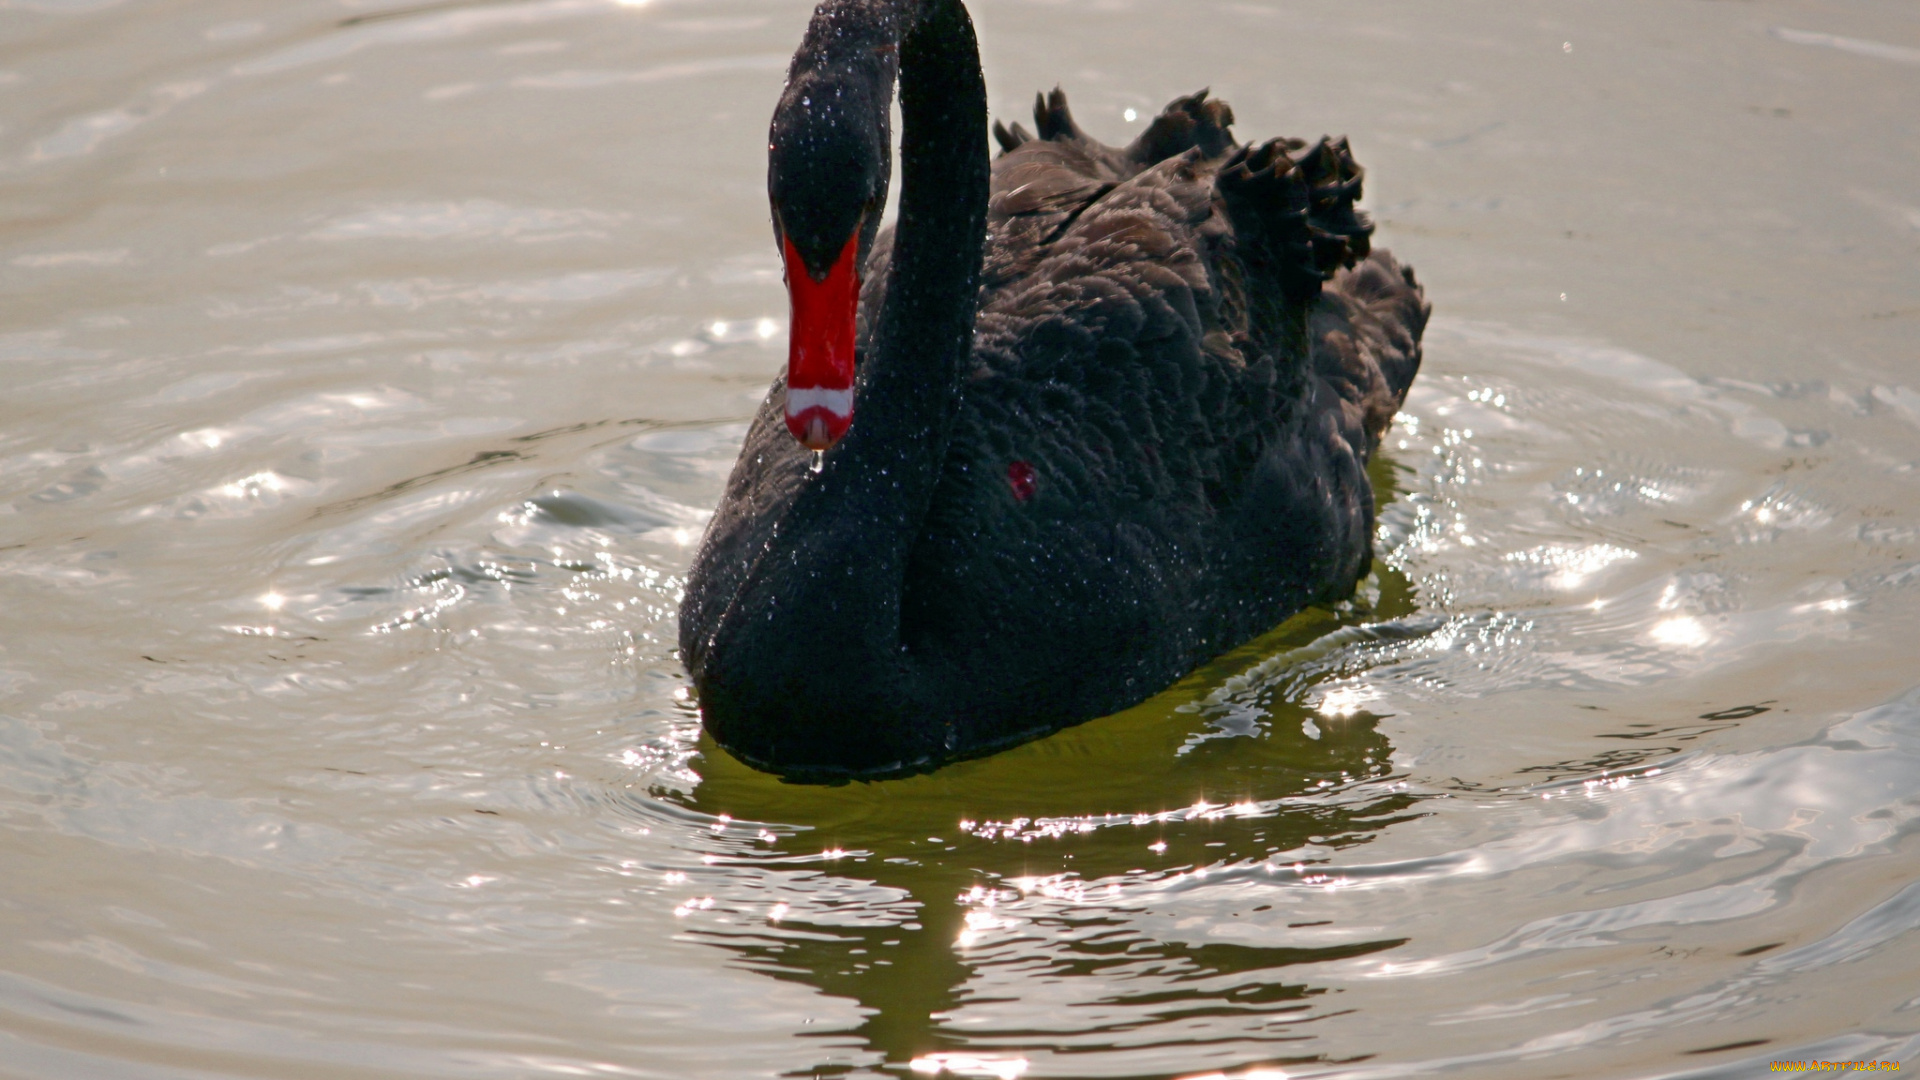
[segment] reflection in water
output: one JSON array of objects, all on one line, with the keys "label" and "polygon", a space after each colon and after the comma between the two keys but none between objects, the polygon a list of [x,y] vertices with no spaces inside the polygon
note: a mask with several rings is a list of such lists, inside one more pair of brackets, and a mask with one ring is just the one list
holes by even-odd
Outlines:
[{"label": "reflection in water", "polygon": [[[1346,716],[1315,738],[1301,730],[1311,714],[1296,706],[1274,709],[1274,732],[1252,753],[1183,758],[1144,748],[1186,728],[1169,705],[1179,690],[1100,724],[1098,737],[1060,736],[1037,750],[955,767],[930,778],[836,788],[786,786],[734,764],[710,747],[690,809],[733,816],[727,829],[756,829],[741,818],[809,822],[809,830],[770,838],[754,863],[827,856],[816,871],[886,895],[896,921],[856,922],[792,899],[765,925],[693,931],[775,978],[801,981],[860,1003],[867,1015],[852,1036],[894,1064],[936,1051],[979,1051],[988,1046],[1086,1053],[1189,1038],[1213,1018],[1232,1017],[1285,1043],[1284,1026],[1312,1020],[1326,990],[1286,971],[1291,966],[1353,957],[1401,944],[1317,919],[1275,936],[1276,887],[1325,886],[1316,868],[1408,814],[1415,800],[1386,780],[1390,748],[1370,715]],[[1297,938],[1295,945],[1169,940],[1152,933],[1154,897],[1176,895],[1208,882],[1239,882],[1240,898],[1218,916],[1263,924],[1259,937]],[[954,1025],[962,1009],[994,1002],[1015,985],[1025,997],[1046,983],[1099,1010],[1080,1024],[1011,1016]],[[982,807],[1019,807],[1020,815],[982,821]],[[804,895],[816,890],[795,880],[786,889]],[[1149,760],[1171,767],[1143,773]],[[1196,790],[1215,795],[1189,804]],[[1268,1054],[1293,1059],[1278,1045]]]}]

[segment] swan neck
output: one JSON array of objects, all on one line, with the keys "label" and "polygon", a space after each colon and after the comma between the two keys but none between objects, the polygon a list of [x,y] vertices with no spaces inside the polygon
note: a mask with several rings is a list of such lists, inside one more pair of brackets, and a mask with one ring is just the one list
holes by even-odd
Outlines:
[{"label": "swan neck", "polygon": [[[872,355],[863,357],[855,395],[856,418],[844,442],[826,455],[823,479],[841,471],[866,478],[849,486],[847,494],[867,515],[883,517],[902,553],[918,537],[943,464],[960,394],[961,374],[971,350],[984,247],[989,177],[986,95],[972,23],[960,0],[926,0],[896,8],[877,4],[864,8],[896,31],[901,119],[899,212],[883,305],[873,316]],[[891,583],[897,601],[899,579]]]},{"label": "swan neck", "polygon": [[[901,42],[900,99],[903,124],[900,153],[901,195],[888,304],[879,324],[881,350],[909,347],[926,356],[931,344],[956,372],[970,349],[983,251],[989,179],[985,90],[973,28],[964,6],[956,0],[926,3]],[[936,327],[943,334],[936,342],[925,335]]]}]

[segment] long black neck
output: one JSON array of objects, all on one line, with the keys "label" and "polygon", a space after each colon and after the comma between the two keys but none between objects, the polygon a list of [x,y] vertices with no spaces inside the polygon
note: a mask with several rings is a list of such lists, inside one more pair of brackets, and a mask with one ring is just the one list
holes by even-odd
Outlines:
[{"label": "long black neck", "polygon": [[[809,76],[808,63],[833,64],[833,42],[858,43],[862,49],[897,47],[902,120],[899,218],[885,302],[875,325],[872,354],[861,357],[852,428],[783,511],[773,536],[757,556],[709,641],[699,682],[709,728],[724,745],[783,772],[805,772],[810,758],[868,771],[940,755],[942,733],[898,718],[923,715],[926,699],[915,658],[902,646],[901,598],[910,557],[938,483],[957,409],[960,376],[971,346],[985,230],[988,172],[985,92],[971,20],[959,0],[829,0],[818,8],[789,85]],[[837,71],[861,70],[841,59]],[[806,149],[776,146],[776,154]]]},{"label": "long black neck", "polygon": [[[892,538],[904,549],[916,537],[943,460],[958,399],[959,375],[970,352],[982,260],[989,175],[985,89],[971,20],[959,0],[929,0],[904,6],[908,17],[898,19],[902,119],[899,215],[884,304],[874,328],[872,356],[864,358],[855,400],[857,418],[843,445],[829,455],[817,489],[830,492],[841,482],[860,485],[873,511],[903,514]],[[879,4],[844,5],[871,13]],[[834,5],[822,5],[820,17]]]}]

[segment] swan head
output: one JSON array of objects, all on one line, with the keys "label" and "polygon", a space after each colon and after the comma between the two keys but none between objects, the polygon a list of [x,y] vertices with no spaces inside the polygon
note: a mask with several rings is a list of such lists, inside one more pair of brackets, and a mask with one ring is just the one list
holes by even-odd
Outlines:
[{"label": "swan head", "polygon": [[855,367],[855,326],[863,266],[885,202],[891,164],[889,111],[897,65],[897,51],[872,28],[848,24],[831,33],[810,30],[775,111],[770,129],[768,185],[776,242],[781,252],[791,307],[785,414],[790,433],[811,450],[824,450],[839,440],[851,426]]}]

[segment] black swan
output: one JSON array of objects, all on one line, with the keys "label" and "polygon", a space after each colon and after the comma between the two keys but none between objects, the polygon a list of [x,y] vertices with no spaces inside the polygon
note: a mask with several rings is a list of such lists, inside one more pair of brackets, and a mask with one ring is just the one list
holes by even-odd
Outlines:
[{"label": "black swan", "polygon": [[[971,20],[960,0],[827,0],[816,9],[771,122],[769,193],[793,308],[789,365],[760,408],[693,564],[681,608],[680,645],[711,737],[747,764],[796,780],[827,781],[909,774],[1014,744],[1133,705],[1310,604],[1347,596],[1368,569],[1375,508],[1365,465],[1416,373],[1428,306],[1411,272],[1368,243],[1372,225],[1354,207],[1363,175],[1342,139],[1234,144],[1229,107],[1202,92],[1176,100],[1127,148],[1111,148],[1081,133],[1060,90],[1036,102],[1036,132],[994,125],[1003,153],[989,161],[986,97]],[[903,122],[898,226],[878,229],[891,169],[889,110],[897,74]]]}]

